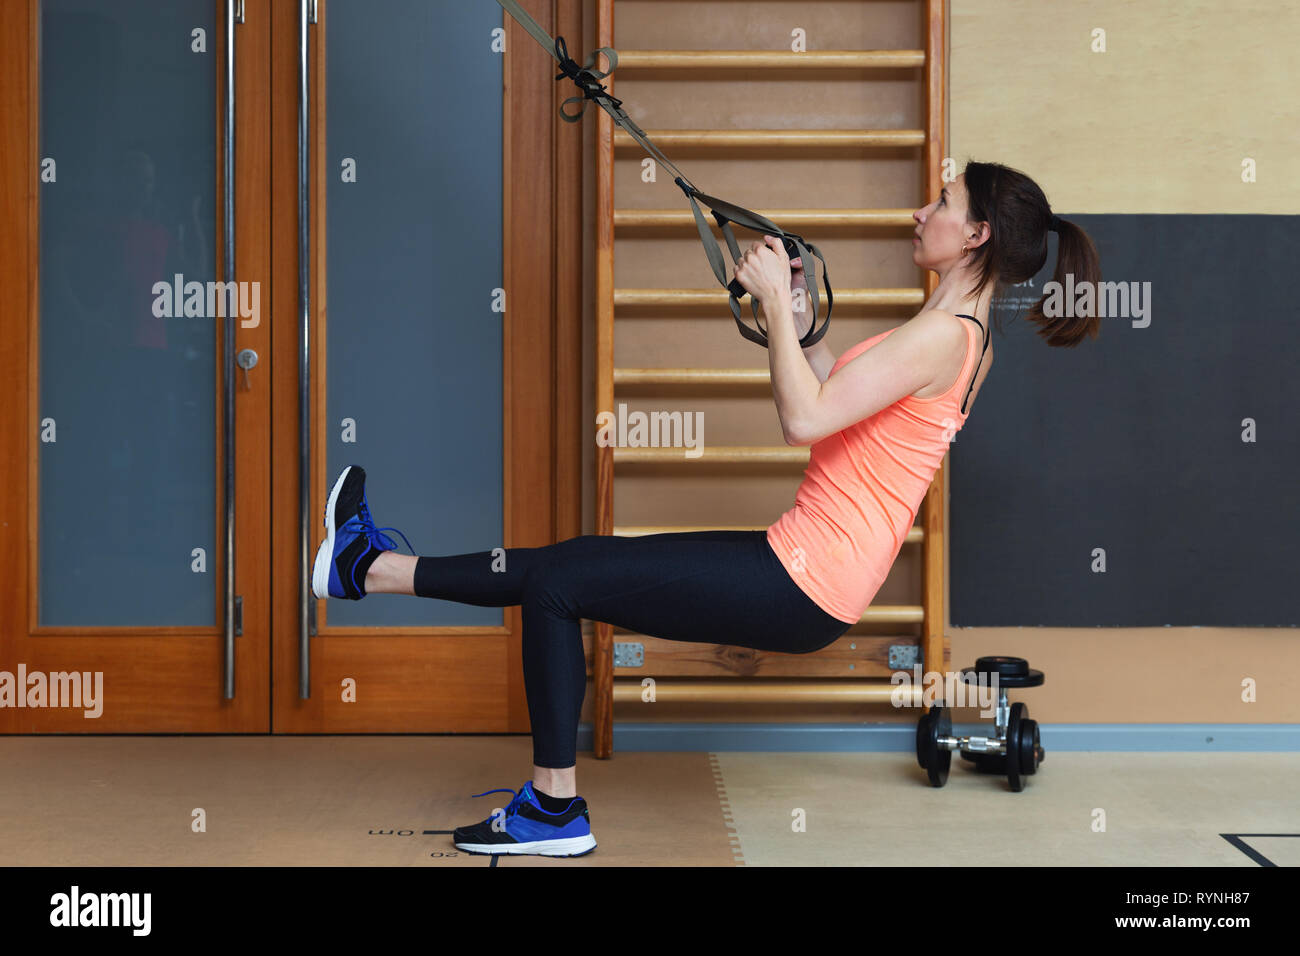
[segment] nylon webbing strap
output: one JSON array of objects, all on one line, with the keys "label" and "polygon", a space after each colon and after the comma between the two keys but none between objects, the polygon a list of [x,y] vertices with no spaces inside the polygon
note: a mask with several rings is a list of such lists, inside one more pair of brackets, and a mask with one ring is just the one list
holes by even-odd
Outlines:
[{"label": "nylon webbing strap", "polygon": [[[568,76],[582,91],[582,95],[567,99],[561,104],[560,115],[566,122],[578,122],[582,117],[588,99],[596,102],[653,157],[673,174],[675,183],[682,189],[691,204],[698,231],[712,270],[720,283],[729,292],[731,312],[743,337],[767,348],[767,334],[758,318],[758,303],[751,298],[751,310],[759,331],[754,331],[742,321],[739,300],[746,292],[738,280],[729,280],[725,261],[699,206],[701,202],[709,208],[726,241],[734,263],[739,264],[741,251],[731,229],[731,224],[782,238],[790,258],[801,257],[811,303],[812,323],[799,342],[804,349],[820,341],[828,327],[834,300],[825,261],[818,248],[801,237],[783,230],[769,219],[742,207],[701,193],[652,142],[622,108],[622,101],[612,96],[598,81],[611,74],[617,65],[617,52],[605,46],[590,54],[582,68],[569,57],[563,37],[553,39],[515,0],[497,1],[559,64],[562,72],[556,75],[557,80]],[[827,302],[827,313],[821,326],[817,327],[818,297],[816,267],[808,253],[821,262]],[[610,67],[607,72],[596,68],[598,54],[606,53]],[[579,104],[576,112],[570,113],[565,108],[574,101]]]},{"label": "nylon webbing strap", "polygon": [[[710,208],[723,234],[734,262],[739,263],[741,252],[730,226],[732,222],[743,227],[782,238],[790,259],[800,257],[806,278],[813,322],[799,342],[803,349],[819,342],[827,330],[833,302],[833,296],[824,259],[818,248],[801,237],[784,231],[768,218],[720,199],[702,194],[692,187],[686,194],[692,207],[700,237],[713,270],[720,283],[728,289],[733,316],[742,335],[749,340],[767,347],[767,334],[758,318],[758,304],[751,299],[751,312],[760,331],[756,332],[741,320],[738,297],[744,291],[738,280],[728,281],[725,263],[697,203],[697,198]],[[825,320],[819,328],[816,324],[819,302],[816,265],[810,254],[822,263],[827,297],[827,312]]]}]

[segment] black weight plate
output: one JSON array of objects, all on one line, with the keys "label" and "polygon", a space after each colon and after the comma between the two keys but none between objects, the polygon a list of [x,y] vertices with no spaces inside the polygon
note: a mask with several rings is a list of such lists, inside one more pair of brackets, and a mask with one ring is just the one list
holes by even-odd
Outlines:
[{"label": "black weight plate", "polygon": [[927,749],[930,732],[930,725],[933,721],[933,711],[922,715],[918,722],[916,741],[916,747],[918,763],[921,769],[926,769],[927,765],[926,759]]},{"label": "black weight plate", "polygon": [[1020,792],[1024,786],[1024,779],[1021,768],[1021,737],[1025,730],[1023,714],[1026,708],[1022,701],[1012,704],[1007,732],[1006,751],[1006,771],[1010,787],[1013,792]]},{"label": "black weight plate", "polygon": [[1029,669],[1027,661],[1023,658],[1002,656],[986,656],[978,659],[974,668],[976,672],[989,674],[996,673],[1001,677],[1020,677],[1028,675]]},{"label": "black weight plate", "polygon": [[1023,774],[1033,775],[1037,769],[1037,753],[1036,746],[1038,738],[1037,722],[1029,719],[1023,719],[1021,725],[1020,766]]},{"label": "black weight plate", "polygon": [[951,762],[952,750],[938,748],[938,737],[943,736],[950,736],[952,728],[950,711],[941,705],[936,705],[931,711],[931,715],[934,719],[929,728],[927,748],[927,774],[932,786],[941,787],[946,784]]},{"label": "black weight plate", "polygon": [[1031,766],[1032,768],[1031,773],[1036,773],[1039,765],[1041,762],[1043,752],[1041,746],[1039,727],[1037,721],[1030,721],[1032,728],[1032,736],[1030,749],[1029,753],[1032,760]]},{"label": "black weight plate", "polygon": [[[997,679],[999,688],[1016,688],[1041,686],[1045,680],[1043,672],[1036,670],[1029,670],[1026,676],[1006,676],[998,675]],[[982,672],[976,667],[965,668],[961,673],[963,681],[969,684],[980,682],[980,673],[985,674],[981,682],[986,685],[992,685],[992,680],[987,671]]]}]

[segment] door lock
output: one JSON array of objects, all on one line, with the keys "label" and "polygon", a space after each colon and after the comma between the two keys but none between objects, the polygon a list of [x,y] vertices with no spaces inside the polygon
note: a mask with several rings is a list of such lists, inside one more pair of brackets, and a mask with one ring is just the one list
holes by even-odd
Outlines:
[{"label": "door lock", "polygon": [[259,357],[257,352],[252,349],[246,348],[239,351],[236,356],[236,364],[243,370],[244,376],[244,388],[247,390],[251,388],[248,372],[256,366]]}]

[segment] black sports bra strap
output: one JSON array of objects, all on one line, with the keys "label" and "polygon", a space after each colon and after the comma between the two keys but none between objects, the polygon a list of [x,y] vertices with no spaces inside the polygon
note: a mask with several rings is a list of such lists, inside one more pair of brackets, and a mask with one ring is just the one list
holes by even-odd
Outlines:
[{"label": "black sports bra strap", "polygon": [[[982,363],[983,356],[989,345],[989,331],[987,327],[981,327],[984,334],[984,343],[980,358],[972,375],[968,390],[961,406],[961,412],[965,414],[967,406],[975,380],[978,376],[978,372],[979,368]],[[978,325],[981,325],[973,316],[962,314],[955,314],[959,317],[967,318],[973,321]]]}]

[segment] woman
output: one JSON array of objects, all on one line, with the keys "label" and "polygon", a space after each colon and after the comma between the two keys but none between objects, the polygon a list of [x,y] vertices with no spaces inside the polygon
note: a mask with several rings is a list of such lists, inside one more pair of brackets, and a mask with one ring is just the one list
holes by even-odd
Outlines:
[{"label": "woman", "polygon": [[[734,272],[766,314],[772,386],[786,443],[813,447],[794,506],[764,532],[712,531],[625,537],[584,535],[541,548],[506,548],[504,566],[490,551],[439,557],[404,556],[370,518],[360,467],[345,468],[329,495],[325,520],[327,535],[316,557],[313,582],[316,597],[359,599],[370,593],[410,594],[482,606],[523,605],[522,655],[533,740],[533,777],[514,796],[502,815],[454,831],[454,845],[469,852],[580,855],[595,848],[586,803],[576,792],[576,734],[586,683],[581,617],[655,637],[806,654],[830,645],[860,619],[895,559],[953,436],[962,426],[989,370],[989,304],[997,285],[1022,282],[1036,274],[1047,260],[1049,230],[1060,234],[1056,281],[1073,272],[1076,284],[1100,279],[1096,249],[1080,227],[1054,217],[1040,188],[1021,173],[1000,165],[972,163],[934,202],[914,213],[913,262],[940,275],[939,285],[914,319],[854,346],[836,360],[823,341],[802,354],[797,341],[814,317],[792,309],[792,288],[805,288],[800,260],[789,261],[780,239],[765,237],[745,253]],[[1070,347],[1099,331],[1096,317],[1045,317],[1041,300],[1027,315],[1050,345]]]}]

